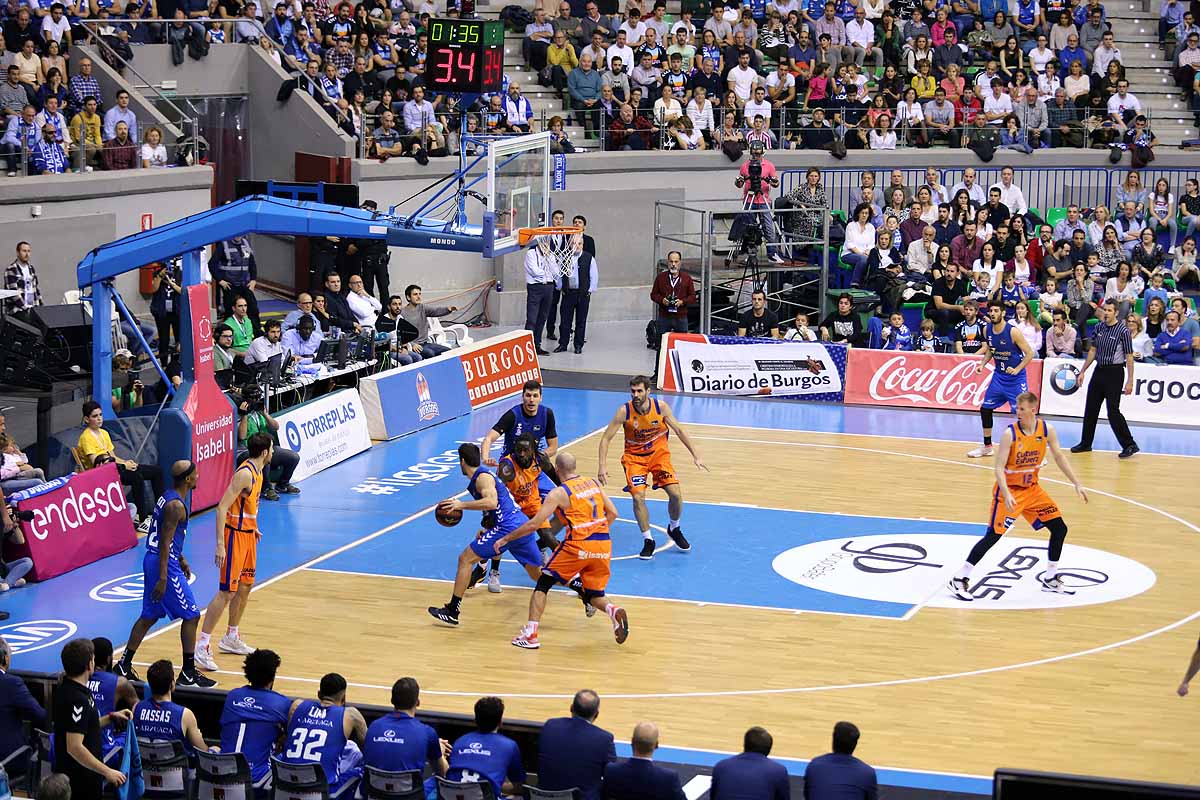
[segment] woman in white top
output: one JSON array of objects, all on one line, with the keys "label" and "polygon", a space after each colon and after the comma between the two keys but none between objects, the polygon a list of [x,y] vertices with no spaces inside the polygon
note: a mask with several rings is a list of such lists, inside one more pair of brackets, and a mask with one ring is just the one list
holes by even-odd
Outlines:
[{"label": "woman in white top", "polygon": [[784,339],[788,341],[804,341],[813,342],[817,341],[816,333],[809,328],[808,314],[799,311],[794,318],[794,327],[790,328],[785,334]]},{"label": "woman in white top", "polygon": [[925,222],[931,225],[938,220],[938,206],[934,201],[931,189],[926,185],[922,185],[915,191],[914,200],[920,203],[922,208],[920,218]]},{"label": "woman in white top", "polygon": [[1169,188],[1169,182],[1164,178],[1160,177],[1155,183],[1153,191],[1146,198],[1147,209],[1149,216],[1147,223],[1156,233],[1164,228],[1169,230],[1171,244],[1176,241],[1178,230],[1175,199]]},{"label": "woman in white top", "polygon": [[1107,279],[1104,297],[1105,301],[1112,300],[1118,302],[1118,319],[1125,318],[1138,299],[1140,293],[1139,289],[1144,285],[1139,279],[1135,281],[1131,276],[1133,270],[1128,262],[1121,262],[1118,267],[1117,276]]},{"label": "woman in white top", "polygon": [[1063,84],[1067,97],[1078,105],[1085,105],[1092,89],[1090,78],[1079,59],[1074,59],[1069,66],[1069,72]]},{"label": "woman in white top", "polygon": [[1191,237],[1184,239],[1182,243],[1174,248],[1174,255],[1173,270],[1176,283],[1180,286],[1190,275],[1193,282],[1200,285],[1200,269],[1197,265],[1197,248],[1195,240]]},{"label": "woman in white top", "polygon": [[167,166],[167,150],[161,142],[162,134],[159,128],[152,126],[144,133],[144,141],[141,147],[141,160],[143,168],[159,168]]},{"label": "woman in white top", "polygon": [[841,260],[852,267],[856,278],[861,278],[863,270],[870,252],[876,245],[876,228],[870,221],[872,212],[871,205],[861,202],[854,210],[853,218],[846,227],[846,236],[841,252]]},{"label": "woman in white top", "polygon": [[686,115],[692,122],[694,129],[698,131],[711,131],[714,127],[714,122],[712,104],[706,97],[706,91],[703,86],[696,86],[692,98],[689,102],[686,111]]},{"label": "woman in white top", "polygon": [[992,238],[994,231],[989,221],[990,217],[987,208],[979,208],[975,213],[975,217],[977,229],[977,237],[985,241]]},{"label": "woman in white top", "polygon": [[1034,316],[1028,299],[1017,303],[1014,309],[1015,313],[1014,326],[1020,330],[1035,354],[1040,354],[1043,341],[1043,331]]},{"label": "woman in white top", "polygon": [[1044,72],[1046,64],[1057,59],[1056,53],[1047,46],[1048,38],[1043,34],[1039,34],[1037,38],[1037,45],[1027,55],[1032,74],[1040,75]]},{"label": "woman in white top", "polygon": [[1145,331],[1141,317],[1135,312],[1130,312],[1126,318],[1126,325],[1132,338],[1133,354],[1135,361],[1154,362],[1153,352],[1154,342]]},{"label": "woman in white top", "polygon": [[695,130],[689,117],[683,116],[669,124],[668,132],[675,140],[678,150],[702,150],[707,149],[706,142],[699,130]]},{"label": "woman in white top", "polygon": [[1007,271],[1013,271],[1016,285],[1021,286],[1025,291],[1026,296],[1037,297],[1038,289],[1036,282],[1036,271],[1026,257],[1026,246],[1018,243],[1014,248],[1014,256],[1007,266]]},{"label": "woman in white top", "polygon": [[1111,215],[1106,205],[1101,204],[1097,206],[1093,211],[1093,221],[1087,224],[1087,238],[1092,247],[1099,248],[1103,240],[1105,228],[1111,225]]},{"label": "woman in white top", "polygon": [[996,287],[1000,286],[1000,277],[1003,271],[1003,265],[996,257],[995,247],[990,241],[986,241],[981,248],[981,257],[975,260],[972,266],[973,276],[977,279],[981,273],[987,273],[990,279],[989,286]]},{"label": "woman in white top", "polygon": [[653,113],[655,122],[661,126],[666,126],[684,114],[681,105],[674,97],[672,87],[665,83],[662,88],[662,95],[654,104]]},{"label": "woman in white top", "polygon": [[924,117],[923,108],[917,99],[915,89],[910,87],[905,89],[901,100],[898,104],[896,110],[896,116],[893,127],[898,130],[907,130],[913,138],[923,134],[924,124]]},{"label": "woman in white top", "polygon": [[[1036,75],[1036,83],[1038,92],[1039,100],[1044,103],[1048,103],[1052,101],[1058,88],[1061,88],[1062,84],[1054,63],[1051,63],[1046,65],[1042,71]],[[1067,96],[1070,97],[1069,91]]]},{"label": "woman in white top", "polygon": [[19,69],[19,79],[22,83],[33,86],[35,89],[45,82],[45,74],[41,59],[34,50],[34,39],[27,39],[22,45],[22,49],[13,56],[13,62]]},{"label": "woman in white top", "polygon": [[885,11],[888,7],[888,0],[860,0],[860,6],[864,9],[867,20],[876,20],[881,19]]},{"label": "woman in white top", "polygon": [[869,134],[869,149],[874,150],[895,150],[897,145],[897,138],[895,132],[890,129],[891,121],[887,114],[882,114],[876,120],[876,124]]}]

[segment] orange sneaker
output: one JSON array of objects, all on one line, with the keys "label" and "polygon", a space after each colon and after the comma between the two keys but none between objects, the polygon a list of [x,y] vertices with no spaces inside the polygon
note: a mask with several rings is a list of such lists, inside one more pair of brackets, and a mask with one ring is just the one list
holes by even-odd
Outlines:
[{"label": "orange sneaker", "polygon": [[624,609],[618,607],[614,612],[612,616],[614,634],[617,644],[622,644],[627,640],[629,633],[629,625],[627,613]]}]

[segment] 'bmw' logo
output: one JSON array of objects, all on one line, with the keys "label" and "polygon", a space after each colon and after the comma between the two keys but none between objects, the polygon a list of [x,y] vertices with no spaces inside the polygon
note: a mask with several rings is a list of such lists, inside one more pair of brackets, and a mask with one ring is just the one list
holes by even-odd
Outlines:
[{"label": "'bmw' logo", "polygon": [[1069,396],[1075,393],[1081,386],[1080,374],[1078,368],[1072,364],[1062,364],[1054,369],[1051,375],[1051,386],[1060,395]]}]

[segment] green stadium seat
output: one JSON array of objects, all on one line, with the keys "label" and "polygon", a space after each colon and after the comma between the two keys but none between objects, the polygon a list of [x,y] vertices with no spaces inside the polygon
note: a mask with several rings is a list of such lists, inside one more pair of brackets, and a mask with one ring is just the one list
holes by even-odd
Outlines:
[{"label": "green stadium seat", "polygon": [[1055,207],[1049,209],[1045,218],[1047,223],[1053,226],[1066,217],[1067,211],[1066,207]]}]

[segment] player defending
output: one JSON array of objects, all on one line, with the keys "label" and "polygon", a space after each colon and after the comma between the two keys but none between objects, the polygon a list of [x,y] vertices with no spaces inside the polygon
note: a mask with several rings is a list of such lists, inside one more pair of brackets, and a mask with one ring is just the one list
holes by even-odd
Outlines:
[{"label": "player defending", "polygon": [[610,526],[617,518],[617,510],[597,481],[577,475],[576,459],[565,451],[556,457],[556,470],[564,478],[562,484],[548,494],[537,514],[514,531],[493,543],[498,553],[509,541],[529,534],[555,515],[564,523],[566,536],[542,571],[530,600],[529,620],[511,643],[525,649],[538,649],[540,645],[538,629],[550,589],[557,584],[573,585],[576,575],[582,585],[584,601],[611,617],[616,643],[621,644],[626,641],[629,631],[628,617],[624,609],[611,603],[604,594],[611,572],[611,549]]},{"label": "player defending", "polygon": [[640,375],[629,380],[631,401],[619,407],[602,436],[599,446],[599,465],[597,478],[601,486],[607,485],[607,456],[610,442],[623,426],[625,445],[621,461],[626,477],[625,491],[632,495],[635,516],[644,540],[639,559],[649,560],[654,556],[655,546],[645,499],[648,475],[653,479],[652,489],[662,488],[667,493],[669,515],[668,534],[680,551],[687,552],[691,547],[679,525],[683,503],[681,490],[671,462],[668,446],[669,433],[674,432],[690,453],[698,469],[708,470],[690,439],[665,402],[650,398],[650,379]]},{"label": "player defending", "polygon": [[[497,475],[509,491],[518,507],[530,518],[536,515],[544,498],[560,482],[547,454],[537,449],[537,443],[533,433],[526,432],[518,436],[511,452],[501,457],[496,471]],[[539,548],[552,551],[559,545],[554,535],[561,526],[554,520],[537,531]],[[489,591],[499,592],[498,565],[494,559],[488,585]],[[493,576],[496,580],[496,589],[491,588]]]},{"label": "player defending", "polygon": [[504,548],[512,554],[535,582],[540,578],[542,559],[533,530],[519,538],[507,536],[525,521],[508,490],[481,462],[480,447],[472,443],[463,443],[458,449],[462,474],[471,477],[467,489],[473,499],[466,502],[454,499],[443,501],[439,506],[451,510],[471,511],[476,510],[483,512],[482,526],[475,540],[467,546],[459,556],[452,598],[444,607],[428,607],[428,613],[443,624],[458,626],[462,599],[469,584],[473,567],[480,561],[499,556],[503,550],[498,550],[492,545],[503,536],[508,539]]},{"label": "player defending", "polygon": [[200,614],[188,581],[192,573],[183,552],[189,519],[188,496],[197,484],[198,472],[195,462],[180,460],[172,465],[173,488],[164,493],[157,501],[151,520],[143,563],[143,606],[140,617],[134,624],[121,659],[113,672],[132,681],[141,680],[132,666],[135,652],[154,623],[165,616],[182,620],[180,632],[183,666],[177,681],[177,685],[206,688],[215,686],[217,682],[197,672],[195,661],[196,637]]},{"label": "player defending", "polygon": [[243,655],[253,653],[255,649],[240,639],[238,627],[247,605],[255,576],[257,544],[262,535],[257,525],[257,511],[265,474],[273,454],[273,439],[266,433],[260,432],[251,436],[247,443],[249,457],[236,469],[230,484],[218,505],[216,519],[224,522],[218,533],[215,558],[219,576],[219,590],[207,608],[196,651],[196,663],[201,670],[214,671],[218,669],[210,649],[210,636],[228,605],[229,611],[228,631],[218,644],[220,652]]},{"label": "player defending", "polygon": [[1044,591],[1073,595],[1057,576],[1057,568],[1068,530],[1057,505],[1039,483],[1039,472],[1048,451],[1086,504],[1088,497],[1060,448],[1055,429],[1037,416],[1038,396],[1030,392],[1022,392],[1013,403],[1017,413],[1017,422],[1009,426],[1002,435],[995,463],[996,481],[986,533],[974,546],[963,566],[948,584],[957,599],[971,602],[974,598],[969,589],[970,573],[990,548],[1015,524],[1017,516],[1023,516],[1035,530],[1046,528],[1049,532],[1048,566],[1040,578]]},{"label": "player defending", "polygon": [[1028,391],[1028,386],[1025,368],[1035,357],[1033,350],[1018,329],[1006,321],[1004,306],[999,300],[992,300],[988,306],[989,325],[985,328],[985,340],[979,352],[979,360],[974,373],[980,374],[989,359],[994,358],[995,368],[980,410],[982,423],[983,445],[968,452],[968,457],[973,458],[992,456],[994,451],[992,440],[993,411],[1007,402],[1015,411],[1017,396]]},{"label": "player defending", "polygon": [[346,707],[347,681],[338,673],[330,673],[323,676],[319,685],[317,700],[294,700],[289,713],[289,725],[284,746],[284,761],[295,764],[319,762],[327,779],[330,799],[353,798],[363,773],[363,756],[361,748],[365,741],[367,726],[363,715],[356,707]]},{"label": "player defending", "polygon": [[[521,402],[505,412],[485,436],[481,447],[484,466],[498,467],[503,458],[514,452],[518,438],[527,434],[533,437],[535,453],[540,442],[545,441],[545,462],[550,463],[557,452],[558,440],[554,413],[552,409],[542,404],[543,387],[538,381],[530,380],[523,385]],[[489,592],[498,593],[502,591],[499,577],[500,559],[492,559],[490,574],[486,577]],[[499,437],[503,437],[501,459],[491,458],[491,448]],[[539,531],[540,546],[552,549],[557,545],[557,541],[546,541],[546,537]],[[539,500],[555,485],[545,481],[540,493]]]}]

